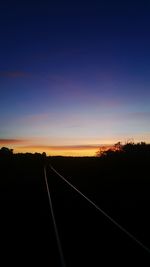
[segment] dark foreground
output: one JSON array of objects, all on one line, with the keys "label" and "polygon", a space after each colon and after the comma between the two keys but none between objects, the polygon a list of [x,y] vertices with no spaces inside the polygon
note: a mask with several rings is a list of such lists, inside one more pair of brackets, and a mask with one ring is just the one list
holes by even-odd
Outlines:
[{"label": "dark foreground", "polygon": [[1,261],[4,262],[3,266],[11,265],[20,266],[26,264],[34,266],[39,263],[42,266],[61,266],[50,211],[44,176],[44,167],[45,163],[47,167],[47,176],[52,199],[55,216],[63,251],[67,267],[82,266],[108,266],[112,265],[117,266],[136,266],[137,262],[140,266],[150,266],[150,254],[123,233],[106,218],[61,180],[49,167],[49,162],[62,174],[80,190],[89,197],[114,219],[135,236],[150,249],[150,218],[149,214],[150,198],[150,194],[149,159],[141,160],[126,157],[126,161],[120,158],[103,159],[95,158],[67,158],[57,157],[45,159],[41,157],[28,155],[14,155],[11,157],[0,158],[0,174],[1,172],[0,189],[1,223],[0,225]]}]

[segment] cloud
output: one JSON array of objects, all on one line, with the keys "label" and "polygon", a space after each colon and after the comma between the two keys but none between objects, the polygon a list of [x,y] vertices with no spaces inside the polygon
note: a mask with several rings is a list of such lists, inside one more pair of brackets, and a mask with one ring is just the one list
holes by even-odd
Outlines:
[{"label": "cloud", "polygon": [[64,150],[62,151],[68,150],[66,151],[73,150],[90,150],[97,149],[101,146],[103,145],[98,145],[98,144],[96,145],[70,145],[56,146],[40,145],[30,145],[19,147],[24,149],[28,149],[31,150],[29,149],[45,150],[43,149],[48,150]]},{"label": "cloud", "polygon": [[44,122],[46,121],[46,123],[49,117],[49,114],[47,113],[41,113],[39,114],[33,114],[25,116],[22,118],[21,119],[22,122],[31,124],[35,123],[39,123]]},{"label": "cloud", "polygon": [[25,77],[29,76],[29,73],[21,71],[1,71],[0,73],[0,77],[12,78],[16,78]]},{"label": "cloud", "polygon": [[148,111],[143,112],[145,111],[138,111],[140,112],[136,112],[130,113],[130,118],[141,119],[148,120],[146,119],[150,120],[150,112]]},{"label": "cloud", "polygon": [[0,141],[0,145],[6,145],[15,144],[13,145],[18,144],[19,144],[27,142],[27,140],[19,139],[9,139],[1,138]]}]

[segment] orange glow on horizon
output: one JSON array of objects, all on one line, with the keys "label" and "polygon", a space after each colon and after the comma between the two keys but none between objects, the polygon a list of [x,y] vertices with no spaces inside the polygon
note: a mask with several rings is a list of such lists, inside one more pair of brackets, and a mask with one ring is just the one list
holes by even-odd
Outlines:
[{"label": "orange glow on horizon", "polygon": [[97,151],[98,151],[99,147],[95,148],[66,148],[62,148],[56,147],[58,148],[51,148],[49,149],[45,147],[40,146],[42,147],[18,147],[14,149],[14,153],[28,153],[26,152],[33,153],[41,153],[45,152],[47,156],[95,156]]},{"label": "orange glow on horizon", "polygon": [[96,153],[101,150],[104,151],[109,149],[113,149],[114,151],[114,145],[102,145],[92,146],[86,145],[88,146],[62,146],[58,147],[52,146],[31,146],[17,147],[14,149],[14,153],[41,153],[45,152],[47,156],[73,156],[77,157],[88,156],[96,156]]},{"label": "orange glow on horizon", "polygon": [[[19,138],[11,139],[6,139],[2,138],[1,140],[0,138],[0,147],[7,147],[14,150],[14,153],[41,153],[45,152],[47,156],[82,156],[96,156],[97,152],[112,149],[114,150],[114,144],[118,142],[119,138],[113,139],[115,140],[109,139],[105,140],[93,138],[89,139],[73,139],[75,140],[68,139],[67,143],[66,140],[60,140],[53,142],[55,140],[51,140],[47,138],[33,138],[23,139]],[[141,141],[141,138],[132,141],[138,142]],[[50,143],[50,142],[50,140],[52,145],[46,145]],[[124,143],[126,142],[122,142],[120,143]],[[147,138],[142,138],[145,139]],[[100,143],[101,140],[101,145]],[[62,145],[59,144],[61,143]],[[74,145],[69,145],[72,144]]]}]

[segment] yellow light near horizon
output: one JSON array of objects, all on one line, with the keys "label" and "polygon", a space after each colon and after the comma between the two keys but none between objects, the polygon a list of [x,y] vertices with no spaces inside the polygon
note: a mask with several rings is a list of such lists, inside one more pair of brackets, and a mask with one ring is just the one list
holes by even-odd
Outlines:
[{"label": "yellow light near horizon", "polygon": [[79,149],[54,149],[39,148],[25,147],[20,147],[13,150],[15,151],[13,152],[18,153],[37,153],[35,152],[40,153],[46,152],[47,156],[95,156],[97,151],[98,151],[98,148],[82,149],[83,148]]}]

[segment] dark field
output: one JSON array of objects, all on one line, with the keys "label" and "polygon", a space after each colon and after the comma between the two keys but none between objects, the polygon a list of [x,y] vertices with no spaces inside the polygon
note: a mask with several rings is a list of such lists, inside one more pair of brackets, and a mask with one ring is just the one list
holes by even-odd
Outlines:
[{"label": "dark field", "polygon": [[1,253],[1,261],[4,262],[3,266],[7,266],[8,264],[20,266],[26,264],[34,266],[38,264],[41,266],[61,266],[52,221],[44,177],[44,166],[46,166],[49,186],[51,194],[56,221],[67,267],[82,266],[108,266],[112,265],[117,266],[137,266],[150,266],[150,253],[146,251],[139,245],[114,225],[108,219],[92,206],[50,169],[49,162],[61,174],[109,215],[145,245],[150,248],[150,193],[150,177],[149,173],[150,159],[149,154],[133,153],[126,153],[101,158],[91,157],[87,158],[49,157],[46,158],[39,155],[13,155],[1,156],[0,161],[0,189],[1,223],[0,233]]}]

